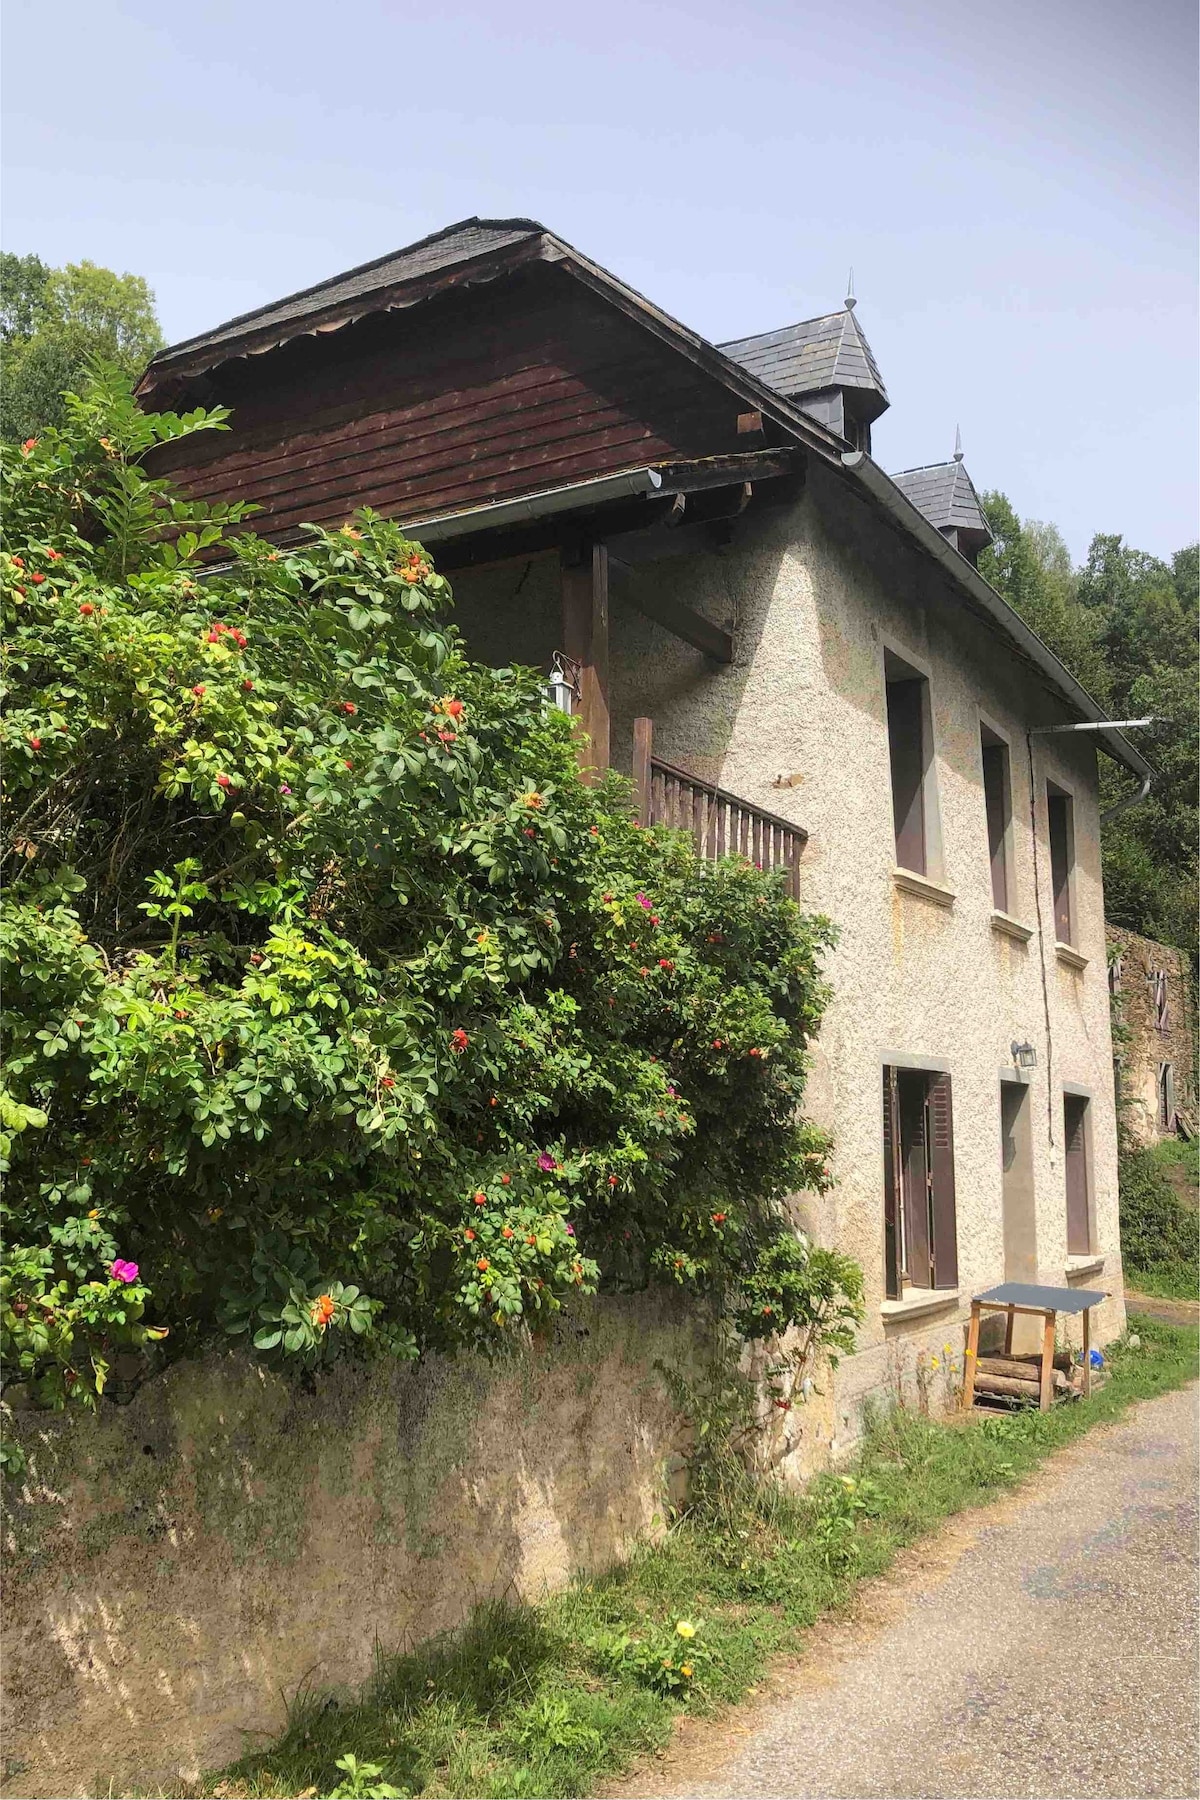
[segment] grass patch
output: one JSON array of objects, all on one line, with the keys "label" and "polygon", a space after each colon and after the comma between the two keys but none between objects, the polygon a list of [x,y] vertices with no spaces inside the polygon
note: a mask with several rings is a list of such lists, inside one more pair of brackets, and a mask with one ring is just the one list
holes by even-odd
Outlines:
[{"label": "grass patch", "polygon": [[[1018,1482],[1054,1450],[1138,1401],[1196,1376],[1198,1332],[1134,1318],[1140,1346],[1113,1346],[1110,1381],[1090,1400],[1055,1409],[940,1423],[901,1411],[880,1415],[852,1472],[821,1477],[799,1496],[762,1484],[726,1485],[708,1517],[683,1517],[662,1540],[602,1577],[577,1583],[538,1606],[492,1602],[480,1607],[464,1627],[398,1657],[381,1657],[374,1680],[351,1702],[312,1692],[298,1695],[281,1738],[189,1792],[240,1799],[400,1792],[440,1800],[474,1797],[581,1795],[667,1741],[679,1710],[707,1713],[744,1697],[775,1652],[795,1650],[819,1615],[846,1602],[858,1582],[885,1569],[897,1551],[952,1513],[983,1503]],[[348,1753],[379,1773],[347,1772]]]},{"label": "grass patch", "polygon": [[1125,1266],[1124,1272],[1127,1289],[1145,1296],[1195,1301],[1200,1297],[1200,1272],[1196,1263],[1179,1261],[1157,1263],[1147,1267]]},{"label": "grass patch", "polygon": [[1150,1153],[1156,1164],[1181,1185],[1188,1185],[1194,1192],[1200,1184],[1200,1139],[1194,1138],[1185,1140],[1175,1137],[1168,1137],[1160,1140],[1152,1146]]},{"label": "grass patch", "polygon": [[1196,1201],[1197,1143],[1166,1139],[1150,1147],[1122,1146],[1120,1158],[1120,1209],[1122,1250],[1126,1283],[1136,1291],[1167,1298],[1196,1299],[1200,1288],[1200,1221]]}]

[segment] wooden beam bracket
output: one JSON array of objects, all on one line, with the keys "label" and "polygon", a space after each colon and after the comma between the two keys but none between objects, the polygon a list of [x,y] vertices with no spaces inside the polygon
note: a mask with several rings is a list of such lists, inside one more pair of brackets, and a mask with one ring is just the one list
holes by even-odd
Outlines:
[{"label": "wooden beam bracket", "polygon": [[728,664],[733,662],[734,646],[732,635],[713,623],[694,609],[635,580],[626,584],[621,596],[639,612],[716,662]]}]

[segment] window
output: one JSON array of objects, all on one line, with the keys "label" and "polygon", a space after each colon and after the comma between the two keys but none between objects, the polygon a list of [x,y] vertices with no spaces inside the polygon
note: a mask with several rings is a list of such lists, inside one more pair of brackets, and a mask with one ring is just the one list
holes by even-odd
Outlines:
[{"label": "window", "polygon": [[1159,1067],[1157,1084],[1158,1096],[1158,1122],[1161,1129],[1166,1132],[1174,1132],[1176,1125],[1176,1109],[1174,1067],[1172,1062],[1162,1062]]},{"label": "window", "polygon": [[929,1289],[957,1287],[957,1269],[951,1083],[949,1074],[885,1066],[883,1073],[883,1114],[885,1182],[885,1282],[887,1298],[901,1299],[906,1288]]},{"label": "window", "polygon": [[1169,1023],[1168,986],[1166,971],[1156,970],[1151,976],[1156,1030],[1166,1031]]},{"label": "window", "polygon": [[981,751],[993,905],[1000,912],[1009,912],[1009,868],[1012,819],[1012,798],[1008,745],[986,726],[981,726]]},{"label": "window", "polygon": [[1074,944],[1072,894],[1074,869],[1073,805],[1070,796],[1049,782],[1047,788],[1047,801],[1051,872],[1053,894],[1055,935],[1058,942],[1069,945]]},{"label": "window", "polygon": [[1088,1099],[1067,1093],[1064,1098],[1065,1179],[1067,1224],[1067,1251],[1069,1257],[1088,1255],[1091,1251],[1090,1192],[1088,1144]]},{"label": "window", "polygon": [[1028,1087],[1023,1083],[1001,1082],[1001,1146],[1004,1277],[1006,1281],[1037,1282],[1036,1222],[1031,1107]]},{"label": "window", "polygon": [[900,868],[928,876],[937,860],[932,848],[936,825],[931,752],[932,738],[928,680],[889,651],[885,657],[886,694],[896,862]]}]

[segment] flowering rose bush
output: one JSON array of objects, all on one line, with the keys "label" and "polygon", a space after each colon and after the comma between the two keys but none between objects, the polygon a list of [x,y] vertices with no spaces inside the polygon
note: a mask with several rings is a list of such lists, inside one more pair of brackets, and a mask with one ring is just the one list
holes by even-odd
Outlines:
[{"label": "flowering rose bush", "polygon": [[818,965],[829,927],[802,916],[775,879],[740,861],[703,867],[679,835],[636,828],[620,782],[589,789],[577,779],[570,722],[546,705],[537,673],[477,665],[446,621],[452,596],[422,550],[371,513],[286,551],[231,532],[241,512],[189,504],[143,467],[154,445],[224,424],[222,413],[144,416],[114,381],[101,379],[69,406],[69,427],[9,454],[3,468],[7,538],[0,556],[7,654],[3,956],[8,1242],[2,1320],[6,1347],[50,1403],[97,1390],[114,1349],[166,1329],[179,1351],[226,1330],[269,1355],[317,1363],[356,1343],[404,1354],[498,1343],[601,1283],[636,1288],[655,1278],[721,1293],[754,1276],[759,1306],[789,1191],[826,1184],[826,1143],[799,1118],[807,1046],[825,1003]]}]

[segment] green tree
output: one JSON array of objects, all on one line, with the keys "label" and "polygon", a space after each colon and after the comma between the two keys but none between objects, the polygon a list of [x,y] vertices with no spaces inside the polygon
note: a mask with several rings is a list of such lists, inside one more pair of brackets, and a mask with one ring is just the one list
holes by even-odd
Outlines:
[{"label": "green tree", "polygon": [[[1094,619],[1110,673],[1111,709],[1120,717],[1155,716],[1160,723],[1139,735],[1139,742],[1158,773],[1147,799],[1115,816],[1106,828],[1104,844],[1107,909],[1114,921],[1194,952],[1197,878],[1198,790],[1200,783],[1197,630],[1197,545],[1177,552],[1170,564],[1126,546],[1119,535],[1096,535],[1078,581],[1079,601]],[[1132,779],[1109,769],[1105,783],[1107,800],[1129,793]]]},{"label": "green tree", "polygon": [[87,261],[52,270],[35,255],[0,254],[0,345],[3,351],[3,385],[0,389],[0,439],[16,444],[64,421],[63,392],[78,385],[90,360],[98,357],[136,379],[152,354],[164,344],[151,292],[143,277],[118,274]]},{"label": "green tree", "polygon": [[980,571],[1064,663],[1094,698],[1104,704],[1109,694],[1109,674],[1096,620],[1079,602],[1069,552],[1055,526],[1020,519],[1005,494],[993,491],[982,496],[981,502],[995,541],[981,553],[979,564]]},{"label": "green tree", "polygon": [[[1096,535],[1083,568],[1074,569],[1065,543],[1054,525],[1021,520],[1004,494],[989,493],[982,502],[996,541],[979,557],[981,570],[1112,717],[1155,716],[1161,722],[1137,740],[1159,773],[1147,799],[1115,815],[1104,828],[1103,847],[1106,909],[1110,919],[1150,936],[1193,950],[1197,875],[1197,787],[1200,776],[1197,753],[1197,545],[1180,550],[1170,563],[1127,547],[1120,535]],[[1132,778],[1106,761],[1102,765],[1102,796],[1107,807],[1137,791]]]},{"label": "green tree", "polygon": [[627,1288],[663,1281],[718,1300],[761,1333],[825,1317],[840,1331],[859,1306],[858,1272],[842,1258],[800,1244],[784,1210],[789,1192],[828,1186],[827,1141],[800,1117],[807,1049],[826,1001],[819,963],[831,930],[786,899],[780,880],[739,859],[701,866],[682,834],[637,828],[620,781],[593,790],[578,779],[570,721],[547,705],[538,673],[472,663],[447,619],[451,591],[419,546],[371,513],[284,553],[249,535],[224,541],[244,510],[190,505],[143,467],[155,444],[224,425],[223,412],[145,416],[113,377],[66,401],[67,427],[3,457],[5,542],[0,558],[7,645],[2,956],[8,1170],[0,1352],[49,1405],[96,1393],[116,1349],[167,1328],[181,1350],[223,1331],[250,1337],[262,1355],[318,1364],[359,1339],[401,1354],[499,1345],[600,1283]]}]

